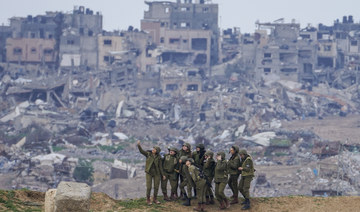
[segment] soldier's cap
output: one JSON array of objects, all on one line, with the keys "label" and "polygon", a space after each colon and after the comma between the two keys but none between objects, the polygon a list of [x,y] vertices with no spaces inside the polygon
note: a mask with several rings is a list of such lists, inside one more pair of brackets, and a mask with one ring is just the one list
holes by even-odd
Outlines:
[{"label": "soldier's cap", "polygon": [[217,155],[220,155],[222,159],[225,159],[225,152],[218,152]]},{"label": "soldier's cap", "polygon": [[187,161],[189,161],[193,164],[194,163],[194,159],[192,158],[188,158]]},{"label": "soldier's cap", "polygon": [[181,156],[180,159],[183,163],[184,162],[186,161],[188,157],[186,156]]},{"label": "soldier's cap", "polygon": [[200,143],[201,144],[197,144],[196,147],[196,148],[205,149],[205,148],[204,144]]},{"label": "soldier's cap", "polygon": [[174,151],[176,153],[179,151],[174,147],[169,148],[170,151]]},{"label": "soldier's cap", "polygon": [[242,155],[247,155],[247,151],[244,149],[243,149],[239,151],[239,154]]},{"label": "soldier's cap", "polygon": [[191,145],[188,143],[184,143],[183,146],[185,146],[190,150],[191,149]]},{"label": "soldier's cap", "polygon": [[160,147],[159,146],[154,146],[153,148],[157,151],[155,152],[159,154],[161,151]]},{"label": "soldier's cap", "polygon": [[239,153],[239,147],[234,145],[235,146],[230,147],[234,149],[236,153]]},{"label": "soldier's cap", "polygon": [[214,155],[215,154],[211,151],[209,150],[205,152],[205,155],[208,156],[213,157]]}]

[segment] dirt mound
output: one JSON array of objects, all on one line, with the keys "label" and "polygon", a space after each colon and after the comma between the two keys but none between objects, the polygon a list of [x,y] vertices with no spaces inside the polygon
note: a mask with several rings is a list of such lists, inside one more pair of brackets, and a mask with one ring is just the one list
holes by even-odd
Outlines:
[{"label": "dirt mound", "polygon": [[[359,211],[360,205],[360,197],[318,197],[296,196],[286,196],[288,197],[265,198],[254,198],[251,200],[252,204],[252,209],[249,211],[275,212],[280,211],[291,211],[302,212],[315,211],[320,212],[337,211],[348,212]],[[177,212],[193,211],[192,208],[196,206],[196,200],[192,201],[193,206],[189,207],[185,207],[181,205],[181,201],[173,202],[167,202],[161,201],[162,204],[158,205],[147,206],[144,198],[133,200],[124,200],[118,201],[111,198],[107,195],[103,193],[92,193],[91,200],[91,211],[127,211],[131,212],[144,211],[179,211]],[[16,191],[0,191],[0,211],[44,211],[44,193],[25,190],[18,190]],[[225,211],[241,211],[241,204],[236,205],[233,205]],[[206,206],[207,211],[218,211],[218,205],[216,204],[211,206]]]}]

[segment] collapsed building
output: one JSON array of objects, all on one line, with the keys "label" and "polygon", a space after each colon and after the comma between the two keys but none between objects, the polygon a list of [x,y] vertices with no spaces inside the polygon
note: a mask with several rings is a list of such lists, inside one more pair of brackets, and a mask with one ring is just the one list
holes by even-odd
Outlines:
[{"label": "collapsed building", "polygon": [[315,80],[314,70],[316,66],[317,44],[310,38],[305,38],[308,37],[303,35],[304,39],[299,40],[298,38],[300,34],[300,24],[292,23],[288,24],[282,23],[258,23],[259,30],[270,29],[271,33],[269,37],[266,45],[259,47],[256,56],[256,65],[255,70],[258,80],[266,80],[264,81],[273,80],[286,80],[302,82],[310,82],[312,85]]}]

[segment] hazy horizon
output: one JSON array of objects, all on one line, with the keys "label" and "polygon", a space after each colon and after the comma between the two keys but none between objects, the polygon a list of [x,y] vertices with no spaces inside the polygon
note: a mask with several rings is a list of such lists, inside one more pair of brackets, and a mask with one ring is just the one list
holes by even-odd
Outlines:
[{"label": "hazy horizon", "polygon": [[[254,1],[245,3],[239,0],[213,0],[213,3],[219,3],[219,25],[221,29],[236,27],[240,27],[241,32],[253,32],[255,28],[255,23],[258,19],[261,22],[271,22],[280,18],[285,18],[285,22],[289,22],[293,19],[300,23],[302,28],[306,27],[309,22],[315,27],[320,23],[331,26],[336,19],[342,20],[343,15],[353,15],[355,22],[359,22],[360,18],[358,10],[360,7],[360,2],[354,2],[347,0],[336,2],[331,2],[323,0],[313,1],[307,0],[299,1],[277,0],[270,1],[262,0]],[[100,11],[103,16],[103,28],[108,31],[127,29],[129,25],[139,28],[141,19],[143,18],[143,14],[147,7],[143,0],[107,0],[103,1],[93,0],[65,0],[61,1],[35,0],[31,1],[25,0],[13,0],[0,9],[0,24],[5,25],[9,25],[8,19],[15,16],[25,17],[28,15],[41,15],[48,11],[54,11],[71,12],[75,6],[84,6],[91,9],[95,12]]]}]

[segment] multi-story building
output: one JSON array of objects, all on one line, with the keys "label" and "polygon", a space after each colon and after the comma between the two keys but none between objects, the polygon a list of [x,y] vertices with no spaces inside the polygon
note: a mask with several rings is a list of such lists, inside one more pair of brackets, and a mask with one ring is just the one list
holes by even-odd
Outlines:
[{"label": "multi-story building", "polygon": [[6,60],[6,39],[12,37],[12,31],[10,27],[8,26],[0,26],[0,62],[5,62]]},{"label": "multi-story building", "polygon": [[54,51],[56,63],[62,66],[76,66],[97,67],[97,35],[102,33],[102,16],[98,11],[96,14],[91,10],[82,6],[78,7],[75,7],[72,13],[48,12],[44,15],[39,15],[34,17],[30,15],[26,17],[14,17],[10,19],[10,27],[12,31],[12,37],[18,38],[54,39],[56,42]]},{"label": "multi-story building", "polygon": [[314,73],[314,70],[317,65],[316,54],[317,56],[317,43],[310,39],[312,34],[311,30],[303,30],[300,34],[300,25],[295,23],[258,23],[260,29],[270,29],[271,32],[267,44],[262,46],[258,46],[256,53],[255,72],[258,80],[277,80],[281,79],[294,81],[316,83],[316,77]]},{"label": "multi-story building", "polygon": [[[144,12],[144,18],[141,22],[141,29],[148,32],[151,36],[154,43],[167,49],[172,48],[174,41],[178,45],[177,49],[173,49],[174,54],[180,53],[189,49],[189,45],[196,46],[201,46],[209,43],[210,45],[206,50],[208,55],[206,57],[200,56],[198,57],[207,58],[206,62],[201,65],[210,66],[208,65],[218,63],[219,51],[218,7],[217,3],[212,5],[211,1],[199,0],[194,1],[190,0],[177,0],[176,2],[162,1],[146,2],[149,6],[149,10]],[[201,32],[203,33],[202,37],[200,36]],[[168,51],[164,54],[168,55]]]},{"label": "multi-story building", "polygon": [[56,43],[54,39],[27,38],[8,38],[6,44],[6,60],[9,62],[14,62],[23,64],[26,63],[38,64],[43,63],[50,64],[54,64],[56,60],[55,57],[55,43]]}]

